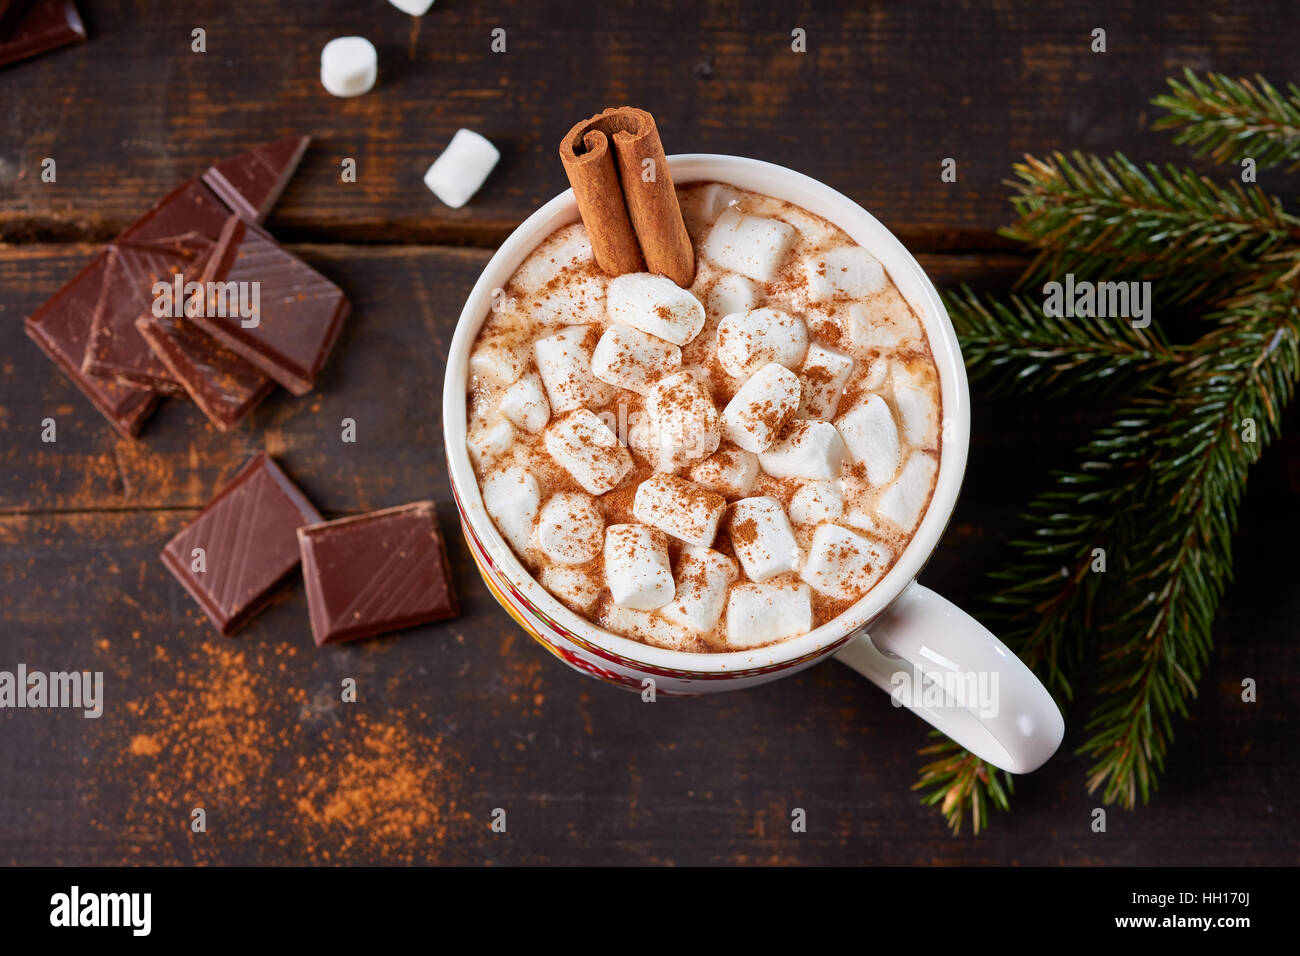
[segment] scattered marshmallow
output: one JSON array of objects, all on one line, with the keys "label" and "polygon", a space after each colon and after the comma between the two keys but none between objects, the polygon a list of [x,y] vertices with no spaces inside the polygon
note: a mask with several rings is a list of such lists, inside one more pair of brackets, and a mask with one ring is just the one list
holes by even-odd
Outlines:
[{"label": "scattered marshmallow", "polygon": [[735,273],[728,272],[719,277],[709,292],[709,311],[715,316],[726,316],[731,314],[747,312],[758,307],[760,296],[759,289],[750,279]]},{"label": "scattered marshmallow", "polygon": [[401,11],[413,16],[421,16],[425,14],[433,4],[434,0],[389,0],[390,3]]},{"label": "scattered marshmallow", "polygon": [[759,469],[758,458],[754,453],[738,448],[730,448],[720,450],[692,467],[688,475],[693,482],[728,499],[734,499],[748,496],[757,477]]},{"label": "scattered marshmallow", "polygon": [[919,376],[914,375],[899,363],[894,363],[894,403],[898,411],[906,440],[914,447],[933,449],[938,447],[938,434],[937,407],[931,392],[922,385]]},{"label": "scattered marshmallow", "polygon": [[796,525],[815,526],[823,522],[839,520],[843,514],[843,496],[837,483],[832,481],[808,482],[799,488],[791,498],[788,508],[789,519]]},{"label": "scattered marshmallow", "polygon": [[509,450],[515,440],[515,430],[510,421],[504,418],[498,418],[471,429],[467,435],[467,448],[476,467],[482,469]]},{"label": "scattered marshmallow", "polygon": [[604,333],[593,351],[592,372],[598,379],[614,386],[631,390],[643,395],[648,392],[655,381],[679,368],[681,364],[681,351],[678,346],[635,328],[614,323]]},{"label": "scattered marshmallow", "polygon": [[541,431],[550,420],[550,408],[540,376],[534,372],[529,372],[505,390],[500,401],[499,409],[505,417],[518,427],[533,433]]},{"label": "scattered marshmallow", "polygon": [[792,226],[779,220],[742,214],[732,207],[721,214],[710,231],[702,247],[703,254],[718,266],[741,274],[756,281],[765,283],[771,280],[782,265],[798,238],[798,231]]},{"label": "scattered marshmallow", "polygon": [[817,301],[838,298],[863,298],[884,290],[887,281],[884,269],[880,262],[865,249],[857,245],[836,247],[824,253],[805,257],[804,266],[810,300]]},{"label": "scattered marshmallow", "polygon": [[839,475],[846,452],[844,443],[834,425],[823,421],[795,421],[779,440],[758,456],[762,471],[775,478],[795,478],[809,480],[829,480]]},{"label": "scattered marshmallow", "polygon": [[357,36],[335,38],[327,43],[321,52],[321,84],[331,94],[338,97],[353,97],[369,92],[373,87],[377,78],[378,57],[374,45],[367,39]]},{"label": "scattered marshmallow", "polygon": [[690,291],[680,288],[669,278],[648,273],[632,273],[618,276],[609,282],[606,293],[608,314],[611,319],[633,327],[679,346],[687,344],[698,335],[705,323],[705,308]]},{"label": "scattered marshmallow", "polygon": [[561,492],[552,496],[542,508],[536,524],[536,538],[538,546],[547,557],[562,564],[573,565],[587,563],[600,553],[603,541],[604,519],[590,496],[575,492]]},{"label": "scattered marshmallow", "polygon": [[572,609],[580,613],[587,613],[600,597],[601,587],[598,579],[588,570],[572,566],[554,564],[544,566],[540,579],[541,584]]},{"label": "scattered marshmallow", "polygon": [[918,451],[911,455],[897,480],[880,498],[877,508],[879,514],[909,532],[916,526],[929,500],[936,467],[935,458]]},{"label": "scattered marshmallow", "polygon": [[595,326],[578,325],[566,327],[556,334],[535,341],[534,350],[538,369],[548,395],[551,410],[557,414],[584,407],[599,407],[613,400],[617,393],[615,389],[592,374],[592,356],[599,339],[599,331]]},{"label": "scattered marshmallow", "polygon": [[457,131],[444,151],[430,166],[424,176],[424,183],[443,203],[452,208],[460,208],[479,190],[499,160],[500,153],[491,142],[477,132],[462,128]]},{"label": "scattered marshmallow", "polygon": [[544,445],[551,457],[572,476],[577,483],[592,495],[599,495],[614,489],[632,469],[633,462],[630,454],[604,422],[590,410],[583,408],[568,413],[553,422],[544,432]]},{"label": "scattered marshmallow", "polygon": [[718,448],[721,438],[721,420],[707,386],[691,372],[684,371],[667,376],[657,381],[646,396],[646,405],[655,451],[656,469],[672,471],[712,454]]},{"label": "scattered marshmallow", "polygon": [[707,548],[713,543],[719,523],[726,508],[726,500],[721,496],[674,475],[658,473],[642,482],[636,492],[633,505],[633,514],[638,521],[693,546]]},{"label": "scattered marshmallow", "polygon": [[903,299],[896,292],[869,303],[854,302],[847,309],[850,338],[855,345],[865,348],[890,348],[899,349],[919,346],[922,335],[921,326]]},{"label": "scattered marshmallow", "polygon": [[540,490],[536,479],[521,467],[515,466],[490,473],[482,483],[482,495],[485,508],[504,538],[518,555],[523,555],[528,551],[533,523],[537,515],[540,501]]},{"label": "scattered marshmallow", "polygon": [[469,360],[470,377],[492,384],[501,385],[509,385],[518,380],[527,368],[527,357],[522,349],[514,345],[496,341],[484,341],[475,346]]},{"label": "scattered marshmallow", "polygon": [[832,419],[837,411],[840,398],[852,372],[854,361],[851,356],[813,342],[809,346],[803,362],[798,372],[801,384],[801,399],[797,417],[801,419]]},{"label": "scattered marshmallow", "polygon": [[750,497],[733,503],[728,524],[728,532],[733,549],[749,579],[761,583],[776,575],[798,569],[802,561],[802,555],[788,520],[779,501],[770,497]]},{"label": "scattered marshmallow", "polygon": [[776,309],[762,308],[742,313],[735,313],[725,316],[718,325],[717,354],[719,364],[732,377],[747,377],[768,363],[775,362],[789,368],[796,367],[806,354],[808,347],[807,329],[803,320]]},{"label": "scattered marshmallow", "polygon": [[723,411],[722,422],[725,436],[733,443],[750,452],[759,453],[770,447],[794,416],[800,403],[801,385],[796,375],[778,363],[773,362],[766,365],[750,378],[736,393]]},{"label": "scattered marshmallow", "polygon": [[676,576],[676,593],[673,601],[661,608],[659,613],[671,622],[698,633],[713,631],[726,605],[728,590],[739,574],[736,562],[727,556],[708,548],[686,547],[680,554]]},{"label": "scattered marshmallow", "polygon": [[881,485],[890,481],[898,471],[900,460],[900,443],[896,424],[888,404],[878,395],[871,396],[840,417],[835,423],[852,459],[864,465],[868,481],[873,485]]},{"label": "scattered marshmallow", "polygon": [[809,632],[813,623],[811,592],[807,584],[758,584],[746,583],[731,588],[727,608],[726,637],[728,645],[734,648],[752,648]]},{"label": "scattered marshmallow", "polygon": [[673,650],[688,650],[693,642],[694,634],[654,612],[623,607],[613,603],[605,603],[596,622],[607,630],[639,640],[647,644]]},{"label": "scattered marshmallow", "polygon": [[837,600],[856,600],[862,597],[879,579],[894,557],[892,551],[883,544],[869,540],[835,524],[822,524],[816,530],[809,548],[807,560],[799,576],[816,591]]},{"label": "scattered marshmallow", "polygon": [[673,599],[675,588],[670,566],[665,536],[659,531],[640,525],[621,524],[608,526],[605,533],[604,560],[606,583],[614,602],[620,606],[640,610],[650,610],[661,607]]}]

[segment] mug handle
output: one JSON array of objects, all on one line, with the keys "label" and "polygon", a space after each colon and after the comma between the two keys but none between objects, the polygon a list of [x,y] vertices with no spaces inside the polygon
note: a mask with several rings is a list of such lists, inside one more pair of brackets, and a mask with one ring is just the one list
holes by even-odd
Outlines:
[{"label": "mug handle", "polygon": [[859,631],[833,656],[890,694],[897,706],[905,706],[975,755],[1001,769],[1018,774],[1031,772],[1044,764],[1060,746],[1064,731],[1064,718],[1049,692],[1028,667],[984,626],[942,596],[914,581],[874,622]]}]

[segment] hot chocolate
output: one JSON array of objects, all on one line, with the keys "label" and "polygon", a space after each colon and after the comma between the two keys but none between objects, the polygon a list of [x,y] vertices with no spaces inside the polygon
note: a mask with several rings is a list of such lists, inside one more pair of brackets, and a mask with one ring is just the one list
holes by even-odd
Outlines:
[{"label": "hot chocolate", "polygon": [[756,647],[798,636],[833,619],[873,588],[910,541],[932,494],[941,448],[939,378],[923,327],[877,260],[834,225],[787,202],[713,182],[676,189],[696,260],[694,282],[685,290],[665,276],[634,272],[611,277],[599,268],[583,224],[561,227],[528,256],[496,299],[470,356],[468,445],[487,511],[522,564],[561,602],[604,629],[657,646],[714,653]]}]

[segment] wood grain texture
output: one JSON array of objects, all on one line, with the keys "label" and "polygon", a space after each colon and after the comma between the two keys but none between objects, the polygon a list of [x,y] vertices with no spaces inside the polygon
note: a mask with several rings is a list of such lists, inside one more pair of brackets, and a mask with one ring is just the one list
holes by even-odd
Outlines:
[{"label": "wood grain texture", "polygon": [[[743,153],[802,169],[858,199],[910,243],[935,281],[1004,289],[1027,261],[992,231],[1007,220],[1005,179],[1019,154],[1072,146],[1162,160],[1182,154],[1149,128],[1148,98],[1182,65],[1290,79],[1300,24],[1294,4],[1149,4],[760,4],[740,2],[440,4],[418,21],[381,2],[288,4],[79,0],[91,41],[0,72],[0,241],[0,336],[0,667],[104,670],[107,714],[91,721],[71,713],[0,710],[0,863],[359,863],[1294,864],[1300,861],[1292,742],[1300,728],[1299,606],[1288,544],[1300,535],[1300,412],[1286,414],[1284,436],[1254,469],[1237,540],[1238,573],[1220,613],[1211,665],[1176,737],[1155,803],[1132,813],[1111,810],[1108,834],[1093,834],[1080,722],[1070,721],[1063,750],[1043,771],[1017,780],[1013,811],[980,838],[954,837],[912,791],[927,727],[834,662],[758,690],[656,704],[579,676],[528,640],[481,586],[455,524],[441,441],[440,397],[446,349],[468,290],[502,236],[565,183],[554,145],[575,118],[627,101],[655,113],[669,150]],[[220,434],[188,403],[166,401],[136,443],[121,438],[22,333],[22,318],[170,186],[241,148],[299,132],[316,140],[267,225],[346,291],[355,309],[312,394],[274,393],[239,431]],[[157,558],[162,546],[256,450],[267,449],[328,517],[429,498],[437,501],[463,611],[458,620],[317,652],[299,579],[235,639],[221,639]],[[1105,413],[1104,406],[978,396],[969,469],[949,530],[920,580],[964,605],[976,606],[1018,526],[1015,513]],[[419,182],[425,167],[460,126],[480,130],[503,150],[501,165],[466,209],[442,208]],[[318,87],[318,50],[331,37],[360,31],[380,48],[380,84],[369,96],[337,101]],[[412,836],[365,817],[347,778],[313,789],[352,766],[368,793],[413,792],[430,817]],[[1087,52],[1092,27],[1107,28],[1110,53]],[[189,834],[188,811],[207,808],[209,833]],[[939,183],[939,160],[958,158],[959,183]],[[357,157],[359,182],[339,183],[338,161]],[[488,53],[491,29],[507,29],[508,54]],[[358,680],[358,704],[338,703],[343,678]],[[1240,702],[1242,678],[1259,681],[1259,704]],[[57,158],[58,183],[38,181],[43,157]],[[193,27],[208,30],[208,53],[188,51]],[[808,54],[789,52],[793,27],[807,30]],[[508,811],[508,833],[489,831],[494,808]],[[792,809],[807,811],[808,832],[790,833]],[[341,442],[342,418],[356,419],[357,443]],[[44,417],[57,420],[58,442],[40,441]],[[376,746],[399,752],[400,762],[370,762]]]},{"label": "wood grain texture", "polygon": [[[558,0],[506,5],[446,3],[417,19],[376,1],[362,15],[352,0],[326,0],[312,5],[200,2],[173,4],[91,0],[82,5],[92,40],[5,71],[0,102],[0,239],[108,239],[170,185],[245,147],[308,132],[315,140],[267,225],[280,238],[308,241],[492,243],[566,184],[557,156],[558,141],[575,120],[611,104],[633,103],[654,113],[668,151],[745,154],[793,167],[846,192],[920,249],[963,249],[985,244],[1007,217],[1005,178],[1022,153],[1079,148],[1159,160],[1183,158],[1166,135],[1151,132],[1148,100],[1184,67],[1291,78],[1300,9],[1288,0],[1267,0],[1244,7],[1200,0],[1175,5],[1125,3],[939,3],[755,4],[746,0],[574,3]],[[424,172],[459,127],[475,129],[498,145],[503,161],[470,206],[454,211],[440,205],[420,182]],[[327,39],[359,31],[376,43],[381,63],[377,90],[359,99],[334,99],[319,84],[319,53]],[[958,182],[942,184],[939,165],[946,156],[958,160]],[[1107,29],[1108,52],[1090,53],[1091,30]],[[356,158],[358,182],[340,182],[340,161]],[[191,30],[207,30],[207,53],[191,53]],[[40,182],[41,161],[57,160],[57,183]],[[491,30],[506,30],[507,53],[491,53]],[[791,52],[791,31],[806,30],[807,53]],[[1264,185],[1282,183],[1281,175],[1263,174]]]}]

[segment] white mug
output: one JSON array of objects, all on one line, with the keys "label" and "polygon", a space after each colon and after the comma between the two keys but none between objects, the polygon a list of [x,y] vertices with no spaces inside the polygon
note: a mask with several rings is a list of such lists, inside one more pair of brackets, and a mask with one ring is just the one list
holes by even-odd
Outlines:
[{"label": "white mug", "polygon": [[967,380],[956,336],[938,293],[916,261],[892,233],[852,200],[807,176],[770,163],[727,155],[687,154],[667,158],[675,183],[717,181],[791,202],[835,224],[879,259],[925,328],[940,375],[943,415],[940,464],[931,503],[906,548],[886,575],[860,600],[833,620],[804,635],[761,648],[725,653],[693,653],[652,647],[606,631],[568,609],[535,581],[514,555],[486,513],[465,443],[469,353],[491,306],[494,290],[502,289],[528,254],[552,232],[581,218],[571,189],[552,199],[515,230],[488,263],[464,305],[449,352],[442,404],[449,473],[467,542],[485,582],[501,604],[543,646],[583,673],[639,691],[653,683],[657,695],[688,695],[755,686],[794,673],[832,655],[858,672],[964,747],[995,766],[1020,774],[1039,768],[1057,749],[1065,731],[1062,717],[1049,692],[1013,653],[977,621],[915,579],[938,543],[956,503],[966,464],[970,431],[970,405]]}]

